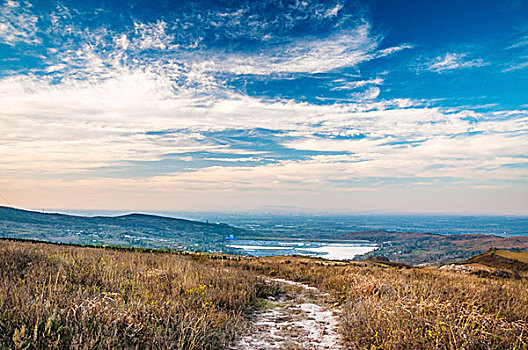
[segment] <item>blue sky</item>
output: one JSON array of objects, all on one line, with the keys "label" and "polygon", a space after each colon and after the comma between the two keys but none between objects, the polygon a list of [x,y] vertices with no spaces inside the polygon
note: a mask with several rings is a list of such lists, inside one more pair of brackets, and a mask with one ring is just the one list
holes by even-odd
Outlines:
[{"label": "blue sky", "polygon": [[14,205],[30,208],[165,210],[257,210],[272,206],[336,212],[453,212],[528,214],[528,1],[185,1],[8,1],[0,2],[0,192]]}]

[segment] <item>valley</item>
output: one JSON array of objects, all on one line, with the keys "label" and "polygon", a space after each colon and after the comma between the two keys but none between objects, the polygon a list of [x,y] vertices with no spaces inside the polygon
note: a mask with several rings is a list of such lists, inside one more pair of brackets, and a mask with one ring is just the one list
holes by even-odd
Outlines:
[{"label": "valley", "polygon": [[[528,249],[528,238],[526,231],[528,217],[468,218],[464,221],[453,217],[455,225],[447,223],[446,218],[436,219],[454,230],[457,226],[462,233],[431,233],[402,230],[409,227],[408,217],[377,218],[388,225],[386,229],[364,230],[370,226],[359,225],[359,217],[279,217],[273,216],[256,218],[248,217],[243,222],[228,215],[211,217],[240,225],[236,226],[219,221],[215,223],[148,214],[135,213],[116,216],[80,216],[30,211],[0,206],[0,237],[86,245],[131,247],[257,256],[278,255],[307,255],[330,259],[361,260],[378,256],[383,256],[395,262],[416,265],[435,265],[459,261],[481,253],[492,247],[524,250]],[[482,226],[481,232],[496,231],[490,227],[508,228],[513,234],[504,236],[489,234],[463,233],[478,224]],[[368,217],[360,220],[372,222],[374,228],[377,224]],[[424,227],[420,217],[416,217],[417,222]]]}]

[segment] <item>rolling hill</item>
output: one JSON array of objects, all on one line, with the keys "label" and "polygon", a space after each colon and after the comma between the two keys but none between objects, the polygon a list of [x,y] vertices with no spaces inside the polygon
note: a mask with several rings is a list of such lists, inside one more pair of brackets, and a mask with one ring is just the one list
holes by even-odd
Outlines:
[{"label": "rolling hill", "polygon": [[528,237],[522,236],[503,237],[499,236],[479,234],[461,234],[443,235],[431,233],[409,232],[393,232],[381,230],[374,231],[354,232],[341,235],[340,238],[345,239],[366,240],[379,244],[379,249],[360,258],[371,258],[377,255],[387,256],[391,261],[414,264],[437,264],[454,262],[470,258],[493,247],[507,249],[528,250]]},{"label": "rolling hill", "polygon": [[528,272],[528,252],[509,251],[502,249],[491,248],[485,252],[469,259],[464,262],[464,264],[479,264],[498,269],[503,269],[524,272]]},{"label": "rolling hill", "polygon": [[176,248],[192,250],[215,250],[218,242],[223,241],[224,237],[231,235],[241,235],[248,234],[248,231],[225,224],[209,223],[152,215],[134,213],[115,217],[108,217],[102,216],[90,217],[51,213],[38,212],[0,206],[0,237],[42,240],[67,243],[90,244],[109,244],[155,248]]},{"label": "rolling hill", "polygon": [[[234,227],[226,224],[210,223],[153,215],[136,213],[112,217],[104,216],[89,217],[54,213],[45,213],[0,206],[0,237],[80,244],[114,245],[151,248],[168,248],[198,251],[241,253],[226,246],[224,238],[229,235],[258,238],[263,237],[263,233]],[[351,232],[332,237],[332,239],[353,240],[365,240],[378,244],[378,250],[356,258],[361,260],[381,256],[389,258],[392,262],[416,265],[420,264],[431,265],[461,261],[472,257],[494,247],[505,249],[528,250],[528,236],[506,237],[476,234],[462,234],[444,235],[432,233],[410,232],[394,232],[383,230],[370,230],[372,231]],[[297,238],[314,239],[322,239],[329,238],[325,232],[307,233],[300,227],[297,232]]]},{"label": "rolling hill", "polygon": [[5,349],[106,349],[110,348],[233,349],[279,348],[286,349],[525,349],[528,342],[528,278],[481,266],[478,270],[465,265],[415,268],[391,264],[383,259],[367,262],[328,262],[306,257],[232,257],[222,254],[158,252],[126,249],[108,249],[0,239],[0,348]]}]

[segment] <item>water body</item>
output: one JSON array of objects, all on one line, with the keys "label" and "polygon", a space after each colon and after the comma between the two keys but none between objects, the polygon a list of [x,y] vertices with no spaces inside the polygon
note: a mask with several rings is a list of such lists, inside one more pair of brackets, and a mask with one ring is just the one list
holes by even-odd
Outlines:
[{"label": "water body", "polygon": [[310,241],[310,240],[300,241],[252,240],[234,240],[229,242],[226,246],[232,249],[240,250],[240,253],[252,256],[300,255],[324,258],[330,260],[350,260],[359,255],[365,254],[377,248],[376,245],[371,243],[361,242],[353,243],[331,242]]}]

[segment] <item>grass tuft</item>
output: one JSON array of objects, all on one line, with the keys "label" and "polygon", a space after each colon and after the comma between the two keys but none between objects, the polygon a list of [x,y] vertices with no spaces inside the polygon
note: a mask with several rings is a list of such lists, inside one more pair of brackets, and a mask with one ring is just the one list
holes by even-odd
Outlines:
[{"label": "grass tuft", "polygon": [[2,348],[24,349],[65,348],[162,348],[185,349],[225,349],[246,328],[248,312],[259,304],[259,299],[272,291],[254,272],[235,269],[222,260],[199,259],[173,254],[162,254],[145,251],[64,246],[39,243],[0,241],[0,344]]}]

